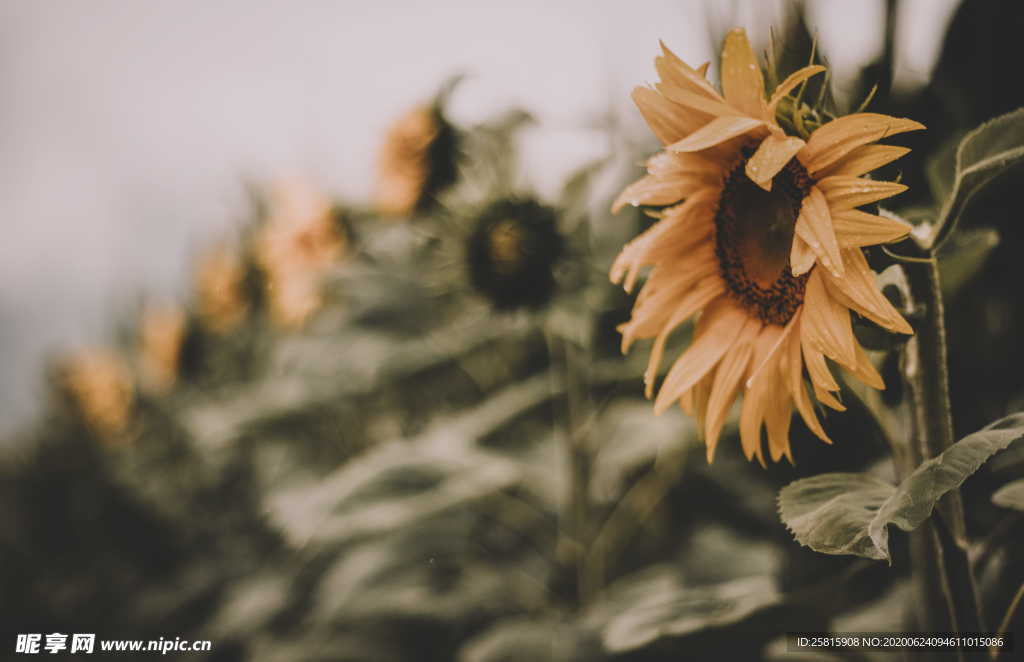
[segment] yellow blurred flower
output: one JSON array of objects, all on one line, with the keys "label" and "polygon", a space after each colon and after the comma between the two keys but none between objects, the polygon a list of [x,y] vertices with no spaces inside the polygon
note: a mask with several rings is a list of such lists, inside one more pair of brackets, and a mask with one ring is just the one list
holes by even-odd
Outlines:
[{"label": "yellow blurred flower", "polygon": [[272,190],[266,222],[256,238],[255,247],[256,260],[264,272],[267,293],[272,319],[282,327],[299,327],[322,306],[322,280],[327,271],[343,257],[347,249],[347,237],[337,224],[332,201],[305,181],[296,179],[279,182]]},{"label": "yellow blurred flower", "polygon": [[186,330],[186,314],[180,306],[166,304],[158,306],[150,305],[144,308],[140,322],[138,343],[140,375],[144,384],[155,391],[164,391],[173,386],[178,377],[180,357]]},{"label": "yellow blurred flower", "polygon": [[127,428],[134,396],[134,390],[128,365],[117,354],[104,350],[90,350],[81,352],[64,359],[57,364],[57,387],[67,396],[86,424],[102,439],[112,441]]},{"label": "yellow blurred flower", "polygon": [[227,333],[236,327],[245,317],[249,308],[249,303],[245,293],[245,265],[239,253],[227,244],[220,244],[200,258],[195,275],[195,287],[197,312],[204,325],[218,333]]},{"label": "yellow blurred flower", "polygon": [[650,398],[668,335],[688,318],[699,316],[693,340],[667,373],[654,402],[658,414],[677,402],[703,425],[710,462],[728,412],[740,392],[744,396],[739,429],[745,456],[764,462],[761,430],[766,427],[770,458],[792,457],[788,431],[794,406],[817,437],[831,443],[817,417],[805,384],[805,369],[816,401],[840,411],[844,407],[834,395],[840,388],[824,359],[829,358],[867,384],[879,389],[885,386],[852,332],[850,310],[895,333],[912,333],[911,328],[878,289],[861,247],[902,239],[911,229],[906,223],[856,209],[906,190],[901,184],[864,178],[865,174],[906,154],[906,148],[874,144],[880,138],[925,127],[914,121],[870,113],[847,115],[822,124],[805,139],[785,133],[776,118],[781,101],[795,107],[789,93],[825,67],[808,66],[790,75],[769,95],[765,92],[761,69],[743,30],[728,33],[722,56],[722,94],[705,79],[706,65],[694,70],[665,47],[655,63],[661,82],[634,90],[633,100],[665,148],[647,162],[647,175],[624,190],[612,209],[628,204],[667,206],[654,226],[625,246],[611,269],[612,280],[632,290],[642,268],[651,267],[628,322],[620,327],[625,352],[635,339],[655,338],[644,381]]},{"label": "yellow blurred flower", "polygon": [[430,149],[439,135],[441,128],[437,114],[430,105],[414,107],[390,127],[378,157],[376,184],[373,199],[376,210],[382,214],[399,216],[412,214],[423,200],[431,174]]}]

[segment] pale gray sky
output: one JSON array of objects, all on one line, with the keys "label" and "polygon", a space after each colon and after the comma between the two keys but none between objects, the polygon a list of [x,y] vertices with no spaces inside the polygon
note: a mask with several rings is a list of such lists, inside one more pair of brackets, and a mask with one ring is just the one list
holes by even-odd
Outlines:
[{"label": "pale gray sky", "polygon": [[[565,172],[602,152],[606,143],[585,125],[612,106],[638,136],[643,130],[627,99],[631,87],[655,79],[652,62],[660,38],[690,62],[710,59],[704,2],[683,0],[618,3],[536,0],[505,3],[468,0],[341,2],[302,0],[89,0],[1,0],[0,5],[0,215],[6,232],[0,253],[0,433],[25,417],[39,396],[40,358],[49,350],[102,341],[110,332],[111,314],[144,292],[167,295],[183,290],[190,256],[201,243],[237,224],[242,209],[241,180],[296,173],[312,176],[338,195],[358,202],[368,197],[374,152],[382,129],[406,106],[429,97],[447,76],[460,70],[470,75],[452,101],[455,120],[472,123],[512,104],[524,106],[542,121],[524,140],[527,178],[544,193],[556,191]],[[848,74],[880,47],[881,1],[820,0],[810,3],[812,19],[839,75]],[[944,27],[956,0],[917,0],[905,2],[899,78],[909,84],[926,79],[935,55],[935,37]],[[779,10],[776,2],[714,2],[713,17],[764,30]]]}]

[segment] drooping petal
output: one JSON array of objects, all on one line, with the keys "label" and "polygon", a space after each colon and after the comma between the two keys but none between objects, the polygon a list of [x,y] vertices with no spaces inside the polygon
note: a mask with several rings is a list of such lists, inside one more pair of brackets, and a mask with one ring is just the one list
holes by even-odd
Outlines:
[{"label": "drooping petal", "polygon": [[[787,340],[782,362],[788,389],[795,406],[807,426],[818,438],[827,443],[832,444],[831,440],[825,432],[815,412],[804,383],[803,374],[804,366],[802,358],[801,339],[801,332],[798,328]],[[798,311],[789,324],[801,325],[802,311]]]},{"label": "drooping petal", "polygon": [[761,429],[767,405],[767,392],[773,381],[763,376],[774,371],[773,357],[777,357],[777,349],[783,339],[783,328],[773,325],[765,327],[755,343],[754,354],[748,366],[748,375],[740,419],[740,433],[743,450],[748,460],[756,456],[764,466],[761,438]]},{"label": "drooping petal", "polygon": [[824,267],[837,276],[841,276],[845,270],[832,222],[829,204],[821,191],[816,187],[812,187],[805,198],[795,226],[796,235],[805,241],[815,253],[819,261]]},{"label": "drooping petal", "polygon": [[851,151],[847,155],[828,166],[816,171],[809,171],[818,179],[836,175],[844,175],[857,177],[875,170],[887,164],[900,158],[910,152],[909,148],[890,145],[869,144],[858,147]]},{"label": "drooping petal", "polygon": [[793,460],[789,439],[789,433],[792,416],[792,404],[787,390],[781,380],[776,369],[771,376],[771,382],[768,386],[766,396],[769,402],[766,408],[764,420],[767,434],[770,457],[774,462],[778,462],[784,454],[792,464]]},{"label": "drooping petal", "polygon": [[828,206],[833,213],[850,209],[891,197],[907,190],[907,186],[894,182],[872,180],[842,175],[835,175],[819,180],[815,185],[824,195],[828,202]]},{"label": "drooping petal", "polygon": [[766,119],[766,107],[763,77],[755,54],[743,29],[738,28],[730,31],[725,38],[721,62],[721,73],[723,93],[727,102],[736,109],[751,118]]},{"label": "drooping petal", "polygon": [[805,338],[801,336],[801,347],[810,380],[817,400],[823,404],[838,411],[844,411],[845,408],[831,393],[839,390],[839,386],[827,365],[823,353]]},{"label": "drooping petal", "polygon": [[723,178],[722,165],[714,160],[697,153],[681,153],[666,151],[661,151],[647,160],[646,167],[649,174],[665,178],[681,175],[705,177],[710,183],[720,184]]},{"label": "drooping petal", "polygon": [[875,275],[868,265],[862,251],[858,248],[850,248],[841,250],[848,269],[844,278],[836,278],[825,271],[825,280],[830,293],[844,305],[854,310],[889,330],[898,333],[912,334],[913,330],[906,321],[879,290],[875,281]]},{"label": "drooping petal", "polygon": [[720,278],[715,274],[706,278],[680,298],[671,317],[662,327],[652,346],[648,367],[644,375],[645,397],[649,398],[653,397],[653,391],[665,344],[670,334],[680,325],[699,311],[707,306],[715,299],[725,294],[725,284]]},{"label": "drooping petal", "polygon": [[843,248],[867,246],[888,243],[901,239],[907,236],[913,227],[905,222],[897,219],[871,214],[855,209],[851,209],[833,213],[833,224],[839,245]]},{"label": "drooping petal", "polygon": [[761,329],[761,325],[749,325],[738,339],[732,350],[725,355],[716,370],[705,412],[704,431],[708,462],[712,462],[715,449],[728,412],[736,398],[754,352],[754,342]]},{"label": "drooping petal", "polygon": [[848,371],[861,381],[872,388],[884,391],[885,387],[884,381],[871,361],[865,350],[857,343],[856,350],[857,353],[855,366]]},{"label": "drooping petal", "polygon": [[746,133],[765,124],[760,120],[747,117],[718,117],[686,137],[667,146],[668,150],[678,152],[695,152],[709,148]]},{"label": "drooping petal", "polygon": [[802,338],[830,358],[844,365],[853,368],[856,364],[855,340],[853,333],[848,309],[829,295],[820,270],[814,270],[807,281],[803,309]]},{"label": "drooping petal", "polygon": [[745,311],[729,298],[721,297],[706,308],[696,330],[692,343],[677,360],[667,375],[655,401],[654,409],[656,414],[662,413],[718,363],[721,358],[731,347],[745,325],[756,323]]},{"label": "drooping petal", "polygon": [[822,126],[811,135],[804,150],[801,154],[801,160],[809,171],[813,173],[834,163],[858,147],[899,133],[924,129],[922,124],[906,118],[899,118],[873,113],[859,113],[838,118]]},{"label": "drooping petal", "polygon": [[769,116],[774,116],[777,106],[782,99],[798,85],[812,76],[825,71],[826,67],[819,65],[811,65],[802,68],[792,73],[776,87],[768,103]]},{"label": "drooping petal", "polygon": [[806,144],[800,138],[778,134],[771,134],[761,142],[757,150],[747,162],[745,171],[748,178],[766,191],[770,191],[772,186],[772,180],[799,151]]}]

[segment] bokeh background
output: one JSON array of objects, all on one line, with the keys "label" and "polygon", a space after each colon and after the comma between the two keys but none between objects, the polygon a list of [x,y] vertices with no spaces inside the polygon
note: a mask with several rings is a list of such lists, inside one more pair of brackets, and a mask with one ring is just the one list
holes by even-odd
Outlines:
[{"label": "bokeh background", "polygon": [[[744,24],[763,48],[768,25],[781,19],[787,3],[754,1],[606,3],[600,6],[582,1],[501,4],[448,0],[441,2],[223,2],[6,0],[0,3],[0,214],[9,237],[0,246],[0,429],[8,433],[39,409],[41,359],[50,351],[101,341],[110,331],[112,316],[140,293],[181,294],[188,282],[188,262],[202,244],[243,219],[246,182],[296,174],[312,177],[334,194],[359,203],[370,195],[375,150],[387,125],[407,107],[430,97],[448,76],[466,74],[449,110],[454,120],[472,124],[509,105],[522,107],[536,116],[540,124],[522,133],[522,177],[549,199],[572,169],[608,151],[608,141],[598,129],[612,117],[639,142],[647,133],[628,96],[633,86],[653,80],[653,50],[661,38],[688,61],[710,61],[714,29]],[[840,92],[883,49],[885,1],[807,3],[808,16],[834,68]],[[957,0],[912,0],[899,3],[895,82],[903,89],[917,88],[928,79]]]}]

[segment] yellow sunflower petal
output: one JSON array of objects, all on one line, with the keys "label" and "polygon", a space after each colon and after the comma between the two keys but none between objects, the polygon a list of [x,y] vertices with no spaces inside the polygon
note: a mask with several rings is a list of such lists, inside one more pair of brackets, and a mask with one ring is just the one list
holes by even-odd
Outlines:
[{"label": "yellow sunflower petal", "polygon": [[763,77],[757,59],[743,29],[738,28],[730,31],[725,38],[721,62],[723,92],[726,100],[734,108],[752,118],[766,119],[766,106]]},{"label": "yellow sunflower petal", "polygon": [[801,160],[809,171],[813,173],[832,164],[861,145],[872,143],[889,136],[904,132],[925,129],[924,125],[912,120],[873,113],[859,113],[841,117],[827,123],[812,133],[801,156]]},{"label": "yellow sunflower petal", "polygon": [[798,85],[812,76],[825,71],[826,67],[819,65],[810,65],[796,71],[791,74],[781,83],[775,89],[768,103],[769,116],[774,116],[778,103],[790,92]]},{"label": "yellow sunflower petal", "polygon": [[803,311],[802,337],[830,358],[844,365],[853,368],[856,364],[855,342],[848,309],[829,295],[820,270],[814,270],[808,279],[805,292]]},{"label": "yellow sunflower petal", "polygon": [[660,44],[664,55],[656,59],[656,67],[662,80],[668,80],[675,84],[681,89],[686,89],[703,94],[709,98],[719,100],[723,99],[718,92],[705,78],[706,72],[710,63],[706,63],[696,70],[688,65],[665,45],[663,40]]},{"label": "yellow sunflower petal", "polygon": [[856,346],[856,365],[848,370],[861,381],[871,387],[880,390],[884,390],[885,386],[884,381],[871,361],[864,349],[858,343]]},{"label": "yellow sunflower petal", "polygon": [[680,175],[668,178],[652,175],[648,175],[628,186],[615,201],[612,207],[612,212],[617,213],[623,206],[630,205],[634,206],[645,205],[670,205],[690,196],[708,186],[708,180],[702,175]]},{"label": "yellow sunflower petal", "polygon": [[737,110],[722,101],[709,98],[705,95],[668,84],[661,83],[656,85],[656,89],[670,100],[690,109],[698,111],[712,117],[737,115]]},{"label": "yellow sunflower petal", "polygon": [[813,266],[817,257],[814,251],[807,242],[798,236],[794,236],[789,260],[791,271],[794,276],[799,276],[808,272]]},{"label": "yellow sunflower petal", "polygon": [[842,276],[844,269],[842,258],[831,219],[830,206],[822,192],[816,187],[812,187],[804,201],[795,226],[795,234],[808,244],[824,267],[837,276]]},{"label": "yellow sunflower petal", "polygon": [[871,144],[859,147],[851,151],[845,156],[828,166],[816,171],[811,171],[812,175],[819,179],[835,175],[845,175],[857,177],[875,170],[902,157],[912,150],[899,146]]},{"label": "yellow sunflower petal", "polygon": [[764,421],[767,434],[770,457],[776,463],[785,455],[789,461],[793,462],[792,454],[789,440],[789,433],[792,416],[792,405],[788,392],[777,378],[769,388],[767,394],[770,403],[766,408]]},{"label": "yellow sunflower petal", "polygon": [[824,356],[820,350],[814,347],[807,338],[801,336],[801,346],[809,377],[817,400],[823,404],[838,411],[842,411],[846,408],[830,393],[839,390],[839,386],[826,364]]},{"label": "yellow sunflower petal", "polygon": [[819,180],[815,185],[824,195],[828,202],[828,206],[833,214],[891,197],[907,190],[907,186],[894,182],[872,180],[842,175],[835,175]]},{"label": "yellow sunflower petal", "polygon": [[778,134],[771,134],[761,142],[757,150],[747,162],[745,171],[748,178],[766,191],[770,191],[772,186],[772,180],[799,151],[806,144],[800,138]]},{"label": "yellow sunflower petal", "polygon": [[[832,443],[821,424],[815,412],[804,383],[803,374],[804,366],[802,358],[801,339],[801,333],[798,331],[791,334],[784,349],[783,367],[789,391],[796,407],[808,428],[820,439],[826,443]],[[802,311],[798,311],[790,323],[800,325],[800,319]]]},{"label": "yellow sunflower petal", "polygon": [[906,237],[912,229],[911,225],[901,220],[867,213],[856,209],[851,209],[833,213],[833,224],[839,245],[844,248],[859,247],[889,243]]},{"label": "yellow sunflower petal", "polygon": [[705,309],[691,344],[679,357],[667,375],[655,401],[654,410],[656,415],[662,413],[718,363],[721,358],[732,346],[735,340],[746,325],[756,323],[746,312],[727,297],[719,297]]},{"label": "yellow sunflower petal", "polygon": [[703,124],[703,118],[686,112],[677,104],[670,101],[653,89],[642,87],[636,87],[631,95],[635,103],[651,130],[663,144],[672,144],[695,131]]},{"label": "yellow sunflower petal", "polygon": [[875,281],[875,275],[868,265],[865,257],[859,248],[841,249],[848,268],[845,277],[837,278],[825,271],[825,280],[830,292],[845,305],[891,331],[898,333],[912,334],[913,330],[906,321],[879,290]]},{"label": "yellow sunflower petal", "polygon": [[718,117],[686,137],[669,145],[666,149],[676,152],[693,152],[703,150],[744,134],[764,125],[761,120],[747,117]]},{"label": "yellow sunflower petal", "polygon": [[766,371],[770,371],[772,366],[766,366],[783,337],[783,328],[772,325],[764,328],[755,342],[754,353],[748,367],[747,389],[744,396],[740,419],[740,434],[743,451],[748,461],[756,456],[761,464],[764,465],[761,437],[761,429],[766,406],[766,397],[771,381],[760,376]]},{"label": "yellow sunflower petal", "polygon": [[708,462],[712,461],[717,443],[728,412],[736,398],[754,351],[753,343],[761,329],[760,325],[749,325],[744,334],[739,337],[732,351],[725,355],[717,368],[705,412],[704,431]]},{"label": "yellow sunflower petal", "polygon": [[663,326],[652,347],[647,370],[644,375],[645,395],[648,399],[652,397],[654,386],[667,340],[670,335],[677,327],[706,306],[713,300],[725,294],[725,286],[722,280],[716,274],[703,280],[679,299],[674,312],[671,317]]}]

